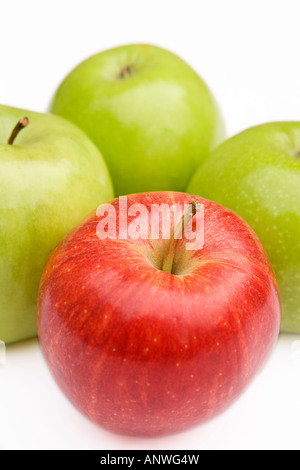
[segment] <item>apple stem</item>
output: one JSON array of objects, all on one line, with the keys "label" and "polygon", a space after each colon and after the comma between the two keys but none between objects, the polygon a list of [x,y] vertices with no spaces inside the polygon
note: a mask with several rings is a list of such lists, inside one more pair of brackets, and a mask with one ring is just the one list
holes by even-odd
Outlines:
[{"label": "apple stem", "polygon": [[133,71],[132,66],[130,63],[129,65],[125,66],[121,71],[118,78],[123,79],[129,78],[132,74]]},{"label": "apple stem", "polygon": [[201,205],[198,201],[194,201],[189,204],[187,209],[184,213],[181,219],[177,225],[170,239],[170,241],[166,256],[164,257],[162,265],[162,271],[167,273],[174,274],[173,270],[174,266],[174,260],[178,239],[181,238],[185,228],[190,221],[197,213],[200,209]]},{"label": "apple stem", "polygon": [[29,125],[29,120],[27,117],[23,117],[25,118],[20,119],[12,131],[10,136],[7,142],[8,145],[13,145],[14,142],[16,138],[20,131]]}]

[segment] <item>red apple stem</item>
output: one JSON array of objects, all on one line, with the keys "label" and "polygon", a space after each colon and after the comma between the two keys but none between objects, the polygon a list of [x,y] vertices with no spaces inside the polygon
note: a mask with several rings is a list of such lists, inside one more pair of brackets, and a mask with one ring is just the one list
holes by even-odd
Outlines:
[{"label": "red apple stem", "polygon": [[23,117],[25,118],[20,119],[12,131],[10,136],[7,142],[8,145],[13,145],[15,140],[18,135],[20,131],[29,125],[29,120],[27,117]]},{"label": "red apple stem", "polygon": [[187,209],[184,213],[181,219],[177,225],[171,237],[167,253],[163,260],[162,267],[162,271],[167,273],[174,274],[173,269],[174,271],[174,261],[178,239],[181,238],[185,228],[190,221],[197,213],[200,209],[201,205],[198,201],[194,201],[189,204]]}]

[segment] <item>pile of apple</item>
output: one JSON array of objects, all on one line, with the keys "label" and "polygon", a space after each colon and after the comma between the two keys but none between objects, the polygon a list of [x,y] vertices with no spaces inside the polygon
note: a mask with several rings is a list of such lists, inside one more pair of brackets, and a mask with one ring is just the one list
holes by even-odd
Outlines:
[{"label": "pile of apple", "polygon": [[[109,50],[88,59],[72,71],[57,90],[49,114],[40,114],[0,105],[0,340],[11,343],[38,335],[43,353],[57,383],[74,405],[92,420],[111,430],[127,434],[151,436],[184,430],[215,416],[237,399],[265,363],[277,342],[279,331],[300,333],[300,122],[271,123],[251,128],[226,141],[223,119],[211,91],[193,69],[172,53],[150,45],[133,45]],[[143,205],[147,210],[154,206],[181,204],[190,209],[189,217],[183,216],[178,225],[195,225],[199,213],[197,207],[204,206],[204,245],[188,252],[185,236],[175,241],[177,226],[173,221],[171,236],[167,239],[160,228],[158,239],[121,237],[120,219],[132,221],[132,213],[123,211],[119,203],[126,194],[129,206]],[[117,221],[116,237],[100,239],[96,234],[100,214],[94,210],[106,202],[114,209],[106,214],[107,223]]]}]

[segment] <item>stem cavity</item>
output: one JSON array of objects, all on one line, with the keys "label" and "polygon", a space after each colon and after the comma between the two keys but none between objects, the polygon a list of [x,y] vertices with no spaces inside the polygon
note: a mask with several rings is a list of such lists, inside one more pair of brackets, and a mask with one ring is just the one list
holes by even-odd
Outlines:
[{"label": "stem cavity", "polygon": [[133,65],[129,64],[130,65],[125,66],[121,71],[118,78],[122,80],[126,79],[132,76],[133,74]]}]

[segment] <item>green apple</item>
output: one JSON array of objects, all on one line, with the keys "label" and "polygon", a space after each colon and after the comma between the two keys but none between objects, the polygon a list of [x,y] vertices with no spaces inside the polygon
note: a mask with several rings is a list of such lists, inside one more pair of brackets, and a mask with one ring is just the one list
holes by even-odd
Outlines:
[{"label": "green apple", "polygon": [[211,149],[224,139],[225,133],[223,120],[215,100],[207,86],[195,71],[182,60],[172,53],[157,47],[148,45],[129,45],[105,51],[86,60],[73,70],[65,79],[57,91],[51,107],[51,111],[72,121],[84,130],[98,147],[105,158],[113,180],[116,195],[159,190],[184,190],[193,173],[202,161],[206,159]]},{"label": "green apple", "polygon": [[282,331],[289,332],[300,332],[300,170],[300,122],[267,123],[266,124],[249,129],[230,139],[217,148],[206,163],[198,169],[188,187],[187,191],[213,200],[235,211],[249,223],[260,237],[268,253],[275,270],[280,290],[283,310]]},{"label": "green apple", "polygon": [[31,337],[36,334],[36,302],[39,283],[43,268],[52,249],[69,230],[99,204],[111,199],[113,192],[110,177],[105,163],[99,151],[83,132],[71,123],[57,116],[40,114],[12,108],[0,104],[0,340],[10,343]]}]

